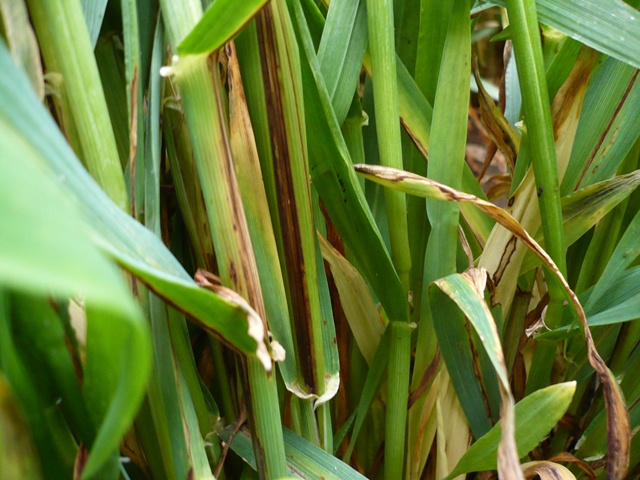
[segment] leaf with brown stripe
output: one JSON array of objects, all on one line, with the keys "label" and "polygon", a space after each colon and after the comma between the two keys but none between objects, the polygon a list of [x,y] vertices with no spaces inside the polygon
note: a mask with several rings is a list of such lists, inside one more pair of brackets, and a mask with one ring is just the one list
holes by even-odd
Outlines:
[{"label": "leaf with brown stripe", "polygon": [[581,304],[554,262],[539,245],[508,212],[503,209],[469,194],[457,191],[449,187],[411,173],[384,167],[368,165],[355,165],[356,171],[367,178],[390,188],[400,189],[406,193],[412,194],[435,200],[471,203],[508,230],[533,252],[559,281],[563,287],[567,297],[583,329],[589,362],[596,372],[602,383],[605,399],[608,429],[608,478],[623,478],[628,466],[630,443],[630,429],[629,416],[622,393],[614,376],[598,353]]},{"label": "leaf with brown stripe", "polygon": [[[502,435],[498,451],[497,467],[500,478],[507,479],[523,479],[515,439],[515,428],[514,399],[511,393],[507,371],[498,331],[491,313],[484,299],[484,293],[487,276],[486,269],[472,269],[462,274],[453,274],[435,281],[430,287],[429,295],[445,295],[458,306],[476,330],[488,354],[499,380],[501,399],[501,408],[500,423],[502,427]],[[439,311],[431,310],[435,318]],[[435,286],[439,288],[442,293],[438,293]]]}]

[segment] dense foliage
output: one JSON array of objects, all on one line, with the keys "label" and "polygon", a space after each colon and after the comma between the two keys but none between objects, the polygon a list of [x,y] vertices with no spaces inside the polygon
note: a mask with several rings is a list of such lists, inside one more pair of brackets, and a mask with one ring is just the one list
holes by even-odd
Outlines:
[{"label": "dense foliage", "polygon": [[640,473],[640,375],[640,191],[640,16],[638,0],[509,0],[505,1],[433,0],[0,0],[0,478],[24,479],[359,478],[636,478]]}]

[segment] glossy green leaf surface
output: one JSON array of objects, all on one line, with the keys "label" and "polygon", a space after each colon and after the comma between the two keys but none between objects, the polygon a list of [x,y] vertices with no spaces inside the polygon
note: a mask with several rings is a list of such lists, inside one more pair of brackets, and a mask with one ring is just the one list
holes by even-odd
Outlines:
[{"label": "glossy green leaf surface", "polygon": [[[289,430],[285,428],[284,437],[288,469],[290,474],[295,477],[309,480],[313,479],[356,480],[367,478],[341,461]],[[231,449],[255,469],[256,465],[251,445],[251,440],[246,431],[242,430],[235,435],[231,442]],[[229,430],[225,430],[221,436],[226,442],[229,437]]]},{"label": "glossy green leaf surface", "polygon": [[178,47],[178,53],[183,55],[192,54],[205,54],[219,49],[245,26],[267,2],[263,0],[244,0],[240,2],[233,0],[217,0],[209,7],[193,30],[183,39]]}]

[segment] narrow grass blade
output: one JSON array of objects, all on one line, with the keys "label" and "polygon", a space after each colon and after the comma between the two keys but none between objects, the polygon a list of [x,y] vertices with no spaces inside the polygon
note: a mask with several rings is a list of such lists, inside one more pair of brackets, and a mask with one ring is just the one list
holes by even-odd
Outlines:
[{"label": "narrow grass blade", "polygon": [[[144,190],[144,220],[146,227],[160,237],[161,234],[161,213],[160,202],[162,130],[160,126],[162,87],[161,75],[150,75],[147,99],[148,103],[148,112],[146,118],[145,153]],[[150,68],[152,72],[159,71],[163,60],[164,28],[160,15],[156,23],[151,56],[151,64]]]},{"label": "narrow grass blade", "polygon": [[162,417],[154,421],[154,426],[166,422],[167,433],[165,437],[158,436],[158,440],[163,442],[164,453],[170,456],[170,472],[164,474],[183,479],[191,473],[197,478],[212,479],[213,475],[206,455],[205,442],[206,436],[211,433],[215,419],[210,418],[203,396],[198,374],[194,360],[184,317],[168,307],[156,295],[151,295],[149,313],[153,329],[155,365],[154,374],[159,385],[159,392],[149,389],[149,403],[159,410],[155,412]]},{"label": "narrow grass blade", "polygon": [[[104,36],[99,39],[94,52],[105,94],[105,98],[114,132],[119,157],[122,168],[126,168],[129,157],[130,143],[126,85],[124,60],[121,55],[118,37],[113,36]],[[65,117],[65,112],[68,108],[62,98],[57,103],[62,104],[58,115],[62,117],[59,122],[66,137],[70,136],[68,120],[69,112]],[[63,83],[61,94],[65,91]]]},{"label": "narrow grass blade", "polygon": [[613,59],[606,59],[594,74],[586,94],[575,143],[576,147],[572,153],[570,163],[561,186],[563,196],[575,189],[609,178],[618,168],[637,140],[640,122],[637,112],[640,107],[640,83],[638,70]]},{"label": "narrow grass blade", "polygon": [[[483,269],[472,269],[462,274],[455,274],[436,280],[429,289],[430,302],[435,306],[439,303],[433,299],[438,295],[445,295],[458,306],[468,320],[475,328],[488,354],[499,380],[501,397],[500,422],[502,433],[500,442],[498,447],[497,464],[498,475],[502,478],[525,480],[519,466],[519,456],[516,450],[514,402],[499,336],[493,317],[484,299],[484,292],[486,284],[487,272]],[[442,319],[438,318],[439,310],[432,308],[434,322]]]},{"label": "narrow grass blade", "polygon": [[[402,154],[400,128],[397,122],[399,108],[394,37],[393,5],[391,0],[367,0],[367,17],[369,38],[373,40],[369,44],[373,82],[374,102],[376,113],[376,126],[380,159],[382,165],[397,168],[402,168]],[[406,291],[409,286],[409,274],[411,263],[407,231],[406,200],[402,194],[385,190],[385,202],[388,220],[392,260]]]},{"label": "narrow grass blade", "polygon": [[610,474],[622,476],[626,470],[628,461],[630,437],[629,415],[617,382],[598,353],[583,309],[578,299],[551,258],[506,211],[490,203],[464,193],[454,191],[448,187],[407,172],[402,172],[378,166],[356,165],[356,170],[369,178],[392,188],[400,188],[407,193],[411,193],[438,200],[469,202],[475,205],[501,225],[509,230],[541,259],[562,286],[566,296],[573,308],[582,328],[586,343],[588,360],[604,385],[609,439],[609,450],[610,462],[608,466]]},{"label": "narrow grass blade", "polygon": [[613,279],[618,276],[631,265],[634,260],[640,255],[640,247],[637,240],[640,233],[640,213],[637,213],[625,231],[611,257],[608,264],[594,288],[593,292],[590,296],[586,306],[589,307],[599,300],[610,285]]},{"label": "narrow grass blade", "polygon": [[[515,438],[518,449],[518,457],[522,458],[542,440],[563,416],[570,404],[576,388],[575,382],[568,382],[551,386],[537,391],[526,397],[515,405]],[[448,478],[453,478],[464,473],[478,471],[495,470],[497,466],[497,453],[502,431],[501,425],[496,425],[485,435],[476,441],[465,454]]]},{"label": "narrow grass blade", "polygon": [[82,0],[82,8],[87,27],[93,48],[95,48],[101,28],[108,2],[108,0]]},{"label": "narrow grass blade", "polygon": [[278,0],[267,5],[257,17],[258,34],[263,65],[264,86],[268,104],[272,107],[268,118],[272,141],[272,149],[278,194],[278,204],[283,251],[287,254],[280,259],[285,263],[292,314],[296,318],[295,331],[302,373],[311,394],[323,397],[326,387],[324,348],[322,306],[319,278],[325,274],[318,263],[317,239],[314,225],[308,163],[307,132],[299,51],[291,16],[284,0]]},{"label": "narrow grass blade", "polygon": [[326,87],[338,124],[342,125],[347,115],[359,78],[363,58],[367,45],[367,27],[366,4],[365,0],[354,1],[348,0],[338,0],[331,3],[318,50],[318,61]]},{"label": "narrow grass blade", "polygon": [[231,149],[234,155],[236,174],[254,250],[264,298],[267,322],[275,340],[281,344],[286,353],[286,357],[279,365],[287,387],[298,395],[305,396],[303,379],[298,376],[299,369],[289,315],[287,300],[275,237],[270,214],[252,126],[247,107],[235,48],[231,42],[225,48],[228,64],[230,125],[230,135]]},{"label": "narrow grass blade", "polygon": [[[613,0],[537,0],[536,5],[541,22],[556,29],[578,41],[631,65],[640,69],[640,17],[637,10],[627,3]],[[491,0],[493,4],[504,6],[507,2],[503,0]]]},{"label": "narrow grass blade", "polygon": [[124,0],[122,4],[122,13],[125,59],[125,71],[129,133],[128,165],[131,213],[134,218],[138,218],[140,212],[144,212],[143,208],[145,195],[144,189],[145,183],[145,126],[143,112],[144,108],[143,101],[143,91],[147,89],[145,85],[146,79],[141,79],[141,56],[140,33],[136,0]]},{"label": "narrow grass blade", "polygon": [[[289,475],[293,478],[300,478],[310,480],[318,478],[336,480],[362,480],[366,478],[348,465],[289,430],[285,428],[284,437],[288,470]],[[255,458],[251,449],[251,440],[247,430],[242,430],[233,437],[230,444],[231,449],[253,468],[256,468]],[[229,442],[229,428],[220,435],[225,442]]]},{"label": "narrow grass blade", "polygon": [[[75,156],[51,119],[33,93],[26,88],[27,80],[16,69],[5,49],[0,47],[0,64],[4,74],[0,78],[0,121],[7,126],[3,129],[16,147],[27,148],[33,151],[35,168],[49,170],[58,183],[73,200],[82,214],[81,226],[68,229],[71,231],[89,232],[92,242],[118,263],[130,270],[177,308],[188,314],[231,344],[247,353],[262,349],[267,368],[271,363],[264,342],[262,323],[248,306],[240,304],[230,296],[226,300],[200,289],[159,239],[114,204],[90,177]],[[40,274],[52,276],[59,268],[43,269],[43,262],[38,269]],[[98,299],[108,295],[111,289],[99,287]],[[115,309],[123,302],[104,299],[106,303]],[[64,285],[59,274],[51,286]],[[16,248],[27,245],[26,241],[13,241]],[[257,328],[250,335],[249,317]],[[13,186],[30,184],[26,180]],[[71,249],[73,244],[69,243],[64,247]],[[33,251],[41,251],[41,247],[34,247]],[[55,261],[55,254],[47,261]],[[40,237],[32,236],[33,241]],[[90,276],[96,278],[95,272]]]},{"label": "narrow grass blade", "polygon": [[202,17],[185,38],[178,45],[177,52],[182,55],[193,54],[207,54],[221,48],[225,43],[233,38],[258,12],[267,2],[267,0],[245,0],[239,3],[233,0],[218,0],[209,7]]},{"label": "narrow grass blade", "polygon": [[[507,0],[507,10],[511,24],[513,47],[521,89],[527,133],[531,150],[540,215],[545,220],[542,224],[546,247],[551,257],[557,265],[561,274],[566,275],[566,266],[564,232],[562,228],[562,215],[559,188],[559,181],[550,104],[546,82],[535,2],[531,0]],[[562,287],[553,277],[547,281],[551,300],[546,317],[551,325],[556,325],[559,321],[563,293]]]},{"label": "narrow grass blade", "polygon": [[309,34],[300,11],[295,8],[295,16],[299,41],[303,53],[301,65],[305,90],[305,119],[312,135],[308,135],[311,174],[315,187],[319,193],[324,205],[346,244],[351,250],[355,263],[372,287],[391,319],[407,320],[407,311],[405,298],[400,281],[392,263],[357,179],[353,172],[351,159],[332,108],[314,52]]},{"label": "narrow grass blade", "polygon": [[329,265],[340,296],[340,302],[347,318],[349,325],[361,352],[369,364],[373,361],[374,354],[383,335],[386,326],[377,308],[366,283],[358,271],[323,237],[319,235],[320,245],[324,259]]}]

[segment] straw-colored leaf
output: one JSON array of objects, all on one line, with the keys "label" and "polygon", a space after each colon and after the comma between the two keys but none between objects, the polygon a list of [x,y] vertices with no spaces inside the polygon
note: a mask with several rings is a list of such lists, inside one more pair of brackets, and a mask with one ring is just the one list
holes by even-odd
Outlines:
[{"label": "straw-colored leaf", "polygon": [[358,271],[323,237],[319,234],[320,245],[324,259],[328,263],[337,286],[340,297],[341,303],[353,334],[360,350],[370,365],[385,330],[385,324],[377,308],[366,283]]}]

